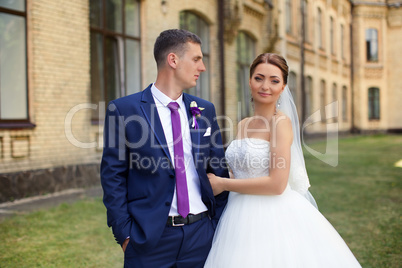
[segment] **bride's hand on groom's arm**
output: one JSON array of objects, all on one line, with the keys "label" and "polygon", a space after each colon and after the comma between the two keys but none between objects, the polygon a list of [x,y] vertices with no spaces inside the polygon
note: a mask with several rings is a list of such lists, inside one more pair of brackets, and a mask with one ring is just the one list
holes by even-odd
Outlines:
[{"label": "bride's hand on groom's arm", "polygon": [[212,173],[208,173],[207,175],[208,177],[215,196],[225,191],[224,185],[224,181],[228,179],[220,177]]}]

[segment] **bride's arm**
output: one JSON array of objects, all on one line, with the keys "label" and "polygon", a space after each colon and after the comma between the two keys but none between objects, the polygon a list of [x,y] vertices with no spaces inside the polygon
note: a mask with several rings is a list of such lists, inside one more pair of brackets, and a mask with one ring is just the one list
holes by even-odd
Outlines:
[{"label": "bride's arm", "polygon": [[286,188],[288,181],[290,167],[291,147],[293,136],[290,119],[286,117],[286,119],[285,119],[279,121],[278,119],[271,132],[271,133],[275,135],[271,135],[270,148],[270,159],[269,176],[243,179],[229,179],[218,177],[212,174],[208,174],[215,196],[216,195],[224,191],[232,191],[245,194],[266,195],[277,195],[282,193]]}]

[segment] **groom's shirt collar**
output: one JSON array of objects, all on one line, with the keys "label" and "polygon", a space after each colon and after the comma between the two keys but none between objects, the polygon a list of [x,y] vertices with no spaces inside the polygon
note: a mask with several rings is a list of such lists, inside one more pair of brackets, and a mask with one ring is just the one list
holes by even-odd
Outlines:
[{"label": "groom's shirt collar", "polygon": [[185,110],[185,105],[183,99],[183,94],[181,94],[179,98],[177,100],[173,100],[157,88],[154,83],[153,83],[151,87],[151,92],[154,98],[157,101],[164,106],[167,107],[168,104],[173,101],[178,103],[181,109]]}]

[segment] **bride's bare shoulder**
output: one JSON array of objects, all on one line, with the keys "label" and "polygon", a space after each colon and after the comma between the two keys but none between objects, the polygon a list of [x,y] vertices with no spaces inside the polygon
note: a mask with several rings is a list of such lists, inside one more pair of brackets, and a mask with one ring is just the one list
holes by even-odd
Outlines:
[{"label": "bride's bare shoulder", "polygon": [[285,114],[279,111],[275,116],[275,118],[274,122],[276,134],[280,136],[285,138],[285,137],[291,140],[293,140],[292,122],[291,121],[289,117]]}]

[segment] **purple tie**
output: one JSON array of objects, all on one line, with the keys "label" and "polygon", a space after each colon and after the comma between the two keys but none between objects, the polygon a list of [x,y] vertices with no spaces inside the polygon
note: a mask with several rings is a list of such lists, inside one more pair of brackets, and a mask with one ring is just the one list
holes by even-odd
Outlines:
[{"label": "purple tie", "polygon": [[173,136],[174,148],[174,157],[176,180],[177,205],[179,214],[183,217],[186,217],[189,213],[189,202],[187,185],[185,169],[185,165],[183,149],[182,136],[181,129],[180,116],[178,111],[179,105],[177,102],[171,102],[167,105],[171,111],[171,116]]}]

